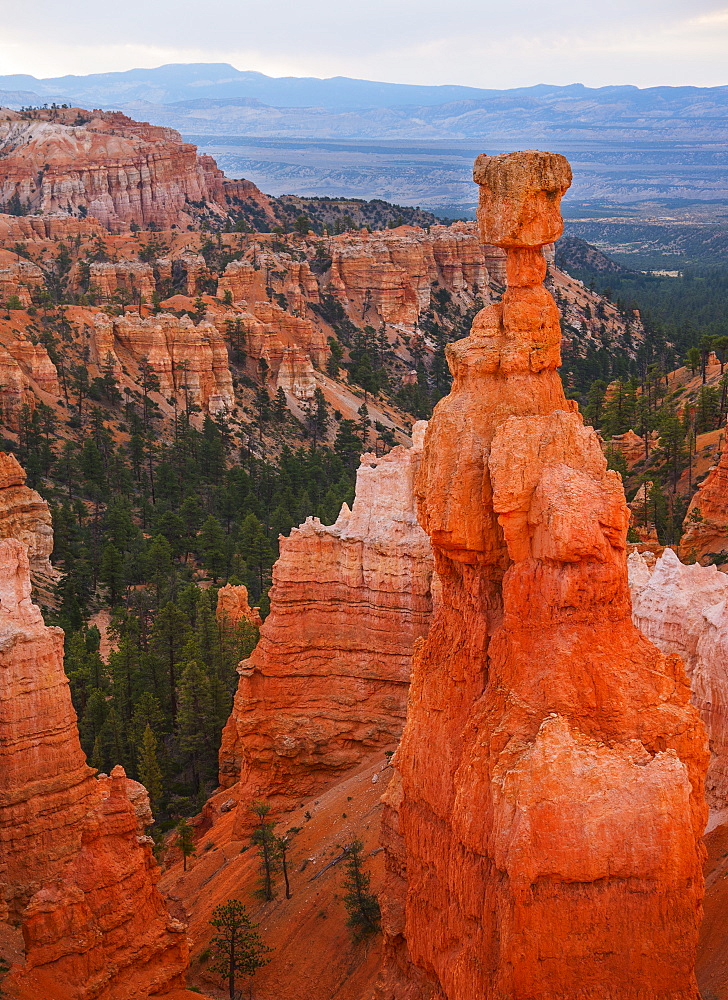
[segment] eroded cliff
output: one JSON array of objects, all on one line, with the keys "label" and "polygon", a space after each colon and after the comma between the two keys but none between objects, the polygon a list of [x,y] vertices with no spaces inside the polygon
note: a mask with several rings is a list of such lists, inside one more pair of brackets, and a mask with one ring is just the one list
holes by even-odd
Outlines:
[{"label": "eroded cliff", "polygon": [[705,723],[711,746],[711,761],[706,780],[706,800],[715,814],[728,808],[728,577],[713,566],[684,565],[670,548],[666,548],[656,562],[636,552],[630,554],[628,562],[634,621],[641,632],[664,652],[680,654],[691,682],[692,699]]},{"label": "eroded cliff", "polygon": [[363,455],[357,478],[356,498],[351,511],[345,504],[335,524],[329,527],[312,517],[281,541],[281,554],[274,568],[270,612],[253,655],[239,666],[240,680],[232,714],[224,731],[220,756],[221,784],[229,786],[238,780],[238,832],[250,826],[252,815],[248,807],[252,799],[265,798],[278,814],[334,782],[376,748],[396,744],[404,722],[413,643],[427,632],[432,608],[432,558],[429,543],[414,514],[413,479],[420,460],[423,424],[416,425],[413,448],[398,447],[379,460],[372,454]]},{"label": "eroded cliff", "polygon": [[36,586],[44,587],[56,581],[58,574],[49,561],[54,545],[51,513],[47,502],[35,491],[26,486],[26,473],[13,455],[0,452],[0,538],[16,538],[26,546],[29,558],[31,578]]},{"label": "eroded cliff", "polygon": [[115,771],[110,782],[97,782],[81,748],[66,676],[63,670],[63,634],[60,629],[46,627],[30,596],[29,562],[22,542],[11,538],[0,541],[0,842],[0,882],[7,920],[22,926],[25,964],[14,966],[3,985],[10,996],[26,999],[59,995],[77,1000],[133,1000],[183,983],[187,960],[185,926],[172,920],[156,887],[159,870],[153,858],[149,839],[141,835],[122,768]]},{"label": "eroded cliff", "polygon": [[709,472],[706,478],[692,498],[684,522],[684,532],[681,538],[679,550],[680,558],[687,563],[698,561],[703,564],[712,559],[716,559],[720,562],[728,562],[728,431],[726,434],[719,462]]},{"label": "eroded cliff", "polygon": [[107,229],[116,232],[128,229],[130,224],[143,228],[185,227],[199,216],[225,217],[235,203],[250,200],[264,217],[276,221],[268,199],[249,181],[227,181],[210,156],[198,155],[196,146],[185,142],[175,130],[133,121],[119,112],[87,111],[78,108],[40,109],[28,113],[0,110],[0,206],[16,205],[25,212],[48,214],[66,213],[84,218],[89,215]]},{"label": "eroded cliff", "polygon": [[556,305],[542,285],[546,267],[541,248],[561,235],[560,198],[572,179],[567,160],[553,153],[525,152],[478,158],[473,176],[481,186],[479,220],[483,240],[506,249],[507,287],[503,300],[477,314],[470,337],[447,348],[454,379],[452,393],[438,404],[428,430],[417,486],[420,519],[432,542],[443,595],[427,638],[415,651],[407,722],[395,762],[399,780],[389,785],[385,823],[388,881],[385,894],[386,962],[379,996],[399,1000],[430,997],[464,1000],[480,997],[604,1000],[698,999],[693,969],[703,890],[701,836],[707,812],[702,795],[708,745],[680,658],[661,654],[632,624],[625,555],[628,513],[619,477],[608,470],[597,437],[565,398],[557,372],[561,339]]}]

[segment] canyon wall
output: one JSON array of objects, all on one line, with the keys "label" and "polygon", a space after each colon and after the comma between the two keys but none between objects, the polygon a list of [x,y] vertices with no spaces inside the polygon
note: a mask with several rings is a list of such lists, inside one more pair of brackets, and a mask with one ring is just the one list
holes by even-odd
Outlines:
[{"label": "canyon wall", "polygon": [[665,653],[677,653],[682,658],[691,682],[692,698],[702,717],[710,738],[711,760],[706,779],[706,800],[715,814],[728,808],[728,577],[714,566],[684,565],[670,548],[666,548],[656,562],[636,552],[630,554],[628,561],[633,610],[633,620],[642,633]]},{"label": "canyon wall", "polygon": [[181,407],[188,402],[213,415],[232,409],[235,405],[234,393],[225,340],[213,324],[203,321],[195,325],[189,316],[178,317],[166,314],[145,318],[131,315],[111,318],[104,313],[98,313],[95,318],[92,336],[95,361],[100,368],[111,358],[118,372],[127,358],[136,365],[145,357],[159,382],[159,391],[166,400],[176,396]]},{"label": "canyon wall", "polygon": [[720,459],[717,465],[712,468],[705,479],[692,498],[684,522],[684,531],[680,541],[679,552],[681,560],[687,563],[697,561],[705,564],[711,557],[718,556],[722,562],[728,562],[728,431],[727,429]]},{"label": "canyon wall", "polygon": [[141,228],[187,227],[203,208],[216,217],[227,216],[231,203],[249,200],[274,224],[275,218],[269,200],[249,181],[227,181],[210,156],[198,156],[195,145],[183,141],[176,130],[133,121],[119,112],[85,111],[76,108],[36,110],[31,118],[5,108],[0,110],[0,206],[10,206],[14,198],[25,211],[44,214],[63,213],[82,218],[91,217],[113,232],[128,230],[131,223]]},{"label": "canyon wall", "polygon": [[420,521],[431,538],[443,594],[427,638],[416,647],[405,731],[394,761],[398,779],[389,786],[384,830],[388,876],[383,901],[386,961],[378,996],[387,1000],[506,998],[510,1000],[649,1000],[699,1000],[693,971],[703,890],[701,837],[707,813],[702,790],[709,751],[680,658],[661,654],[631,622],[625,553],[628,513],[619,476],[608,469],[596,434],[565,399],[559,378],[560,338],[558,311],[542,282],[547,269],[541,248],[561,235],[560,198],[572,179],[567,161],[554,153],[526,152],[478,157],[473,177],[481,185],[479,219],[483,241],[506,249],[507,289],[502,300],[477,314],[470,337],[447,348],[454,389],[437,407],[428,429],[416,488]]},{"label": "canyon wall", "polygon": [[0,452],[0,538],[15,538],[27,547],[31,577],[35,586],[45,586],[56,581],[58,574],[49,561],[54,545],[51,513],[47,502],[35,491],[26,486],[26,473],[13,455]]},{"label": "canyon wall", "polygon": [[0,824],[0,883],[6,918],[21,925],[25,947],[25,967],[14,966],[3,984],[9,995],[27,1000],[59,993],[75,1000],[130,1000],[183,983],[187,960],[186,927],[172,920],[155,885],[159,873],[148,838],[140,835],[137,817],[129,799],[126,778],[119,768],[106,783],[96,781],[81,749],[63,661],[63,632],[46,626],[37,607],[31,603],[29,565],[24,544],[14,538],[0,540]]},{"label": "canyon wall", "polygon": [[432,609],[432,557],[428,540],[416,521],[412,484],[420,459],[424,423],[415,427],[413,448],[397,447],[381,459],[365,453],[357,475],[356,497],[351,511],[345,504],[335,524],[327,527],[313,517],[280,541],[280,556],[274,568],[270,613],[263,625],[259,642],[250,658],[239,665],[240,682],[220,750],[220,782],[225,787],[237,782],[239,833],[251,824],[250,801],[263,798],[277,811],[289,809],[303,798],[326,788],[377,748],[390,746],[397,742],[404,723],[412,646],[427,631]]}]

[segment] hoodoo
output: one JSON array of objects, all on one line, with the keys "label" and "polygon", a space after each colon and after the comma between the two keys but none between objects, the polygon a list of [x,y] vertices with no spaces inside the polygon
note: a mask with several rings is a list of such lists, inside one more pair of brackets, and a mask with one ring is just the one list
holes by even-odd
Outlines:
[{"label": "hoodoo", "polygon": [[329,527],[312,517],[281,541],[281,555],[274,569],[270,614],[261,629],[261,639],[250,658],[239,665],[240,681],[231,716],[225,728],[220,753],[220,781],[226,787],[239,780],[238,832],[251,824],[250,801],[263,797],[278,810],[289,809],[304,797],[321,792],[374,751],[396,744],[403,728],[412,649],[416,639],[426,634],[431,616],[432,555],[427,537],[416,521],[412,480],[420,462],[424,423],[415,424],[413,448],[397,447],[380,459],[371,454],[362,455],[352,510],[345,504],[335,524]]},{"label": "hoodoo", "polygon": [[13,967],[3,985],[6,995],[22,1000],[59,996],[73,1000],[132,1000],[182,985],[189,956],[184,925],[172,919],[156,886],[159,873],[148,838],[141,836],[123,769],[117,768],[105,784],[95,779],[83,756],[63,663],[63,632],[45,626],[39,610],[31,601],[29,567],[25,546],[15,538],[0,539],[0,931],[3,918],[22,927],[26,965]]},{"label": "hoodoo", "polygon": [[679,657],[664,655],[632,625],[625,553],[628,512],[619,476],[608,470],[596,435],[564,396],[556,369],[561,360],[557,305],[542,284],[547,269],[541,248],[561,235],[560,199],[572,180],[568,161],[556,154],[530,151],[477,158],[473,177],[480,186],[479,222],[483,241],[506,249],[507,289],[502,300],[478,313],[470,337],[448,347],[454,389],[437,407],[428,429],[417,485],[420,520],[431,539],[443,594],[428,636],[415,652],[407,721],[395,762],[399,777],[388,788],[385,821],[388,875],[384,904],[385,966],[379,996],[388,1000],[506,1000],[698,1000],[693,969],[703,890],[701,837],[706,818],[703,787],[708,757],[706,738]]}]

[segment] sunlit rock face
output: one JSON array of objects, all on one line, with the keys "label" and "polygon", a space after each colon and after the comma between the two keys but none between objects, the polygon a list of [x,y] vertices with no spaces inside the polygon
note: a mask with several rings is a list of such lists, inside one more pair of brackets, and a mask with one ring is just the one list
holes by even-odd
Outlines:
[{"label": "sunlit rock face", "polygon": [[706,799],[714,814],[722,813],[728,806],[728,577],[714,566],[684,565],[670,548],[666,548],[656,562],[636,552],[630,554],[628,562],[634,621],[640,631],[665,653],[677,653],[683,659],[691,684],[693,702],[700,712],[710,738],[711,760],[706,780]]},{"label": "sunlit rock face", "polygon": [[481,189],[478,215],[482,239],[506,250],[507,289],[501,302],[486,307],[475,319],[470,337],[448,347],[453,392],[439,403],[429,425],[416,486],[420,520],[432,542],[442,595],[427,638],[415,651],[406,727],[395,760],[397,779],[388,788],[384,827],[388,877],[383,898],[386,960],[378,995],[387,1000],[506,998],[510,1000],[698,998],[693,969],[703,889],[700,839],[706,819],[703,786],[708,757],[706,739],[680,658],[663,654],[632,625],[625,552],[628,512],[619,476],[607,469],[597,436],[564,397],[559,377],[560,333],[556,305],[542,284],[546,266],[541,248],[561,235],[560,200],[572,177],[562,156],[530,151],[477,159],[474,176]]},{"label": "sunlit rock face", "polygon": [[128,782],[122,768],[116,768],[109,779],[97,781],[82,752],[63,661],[63,632],[44,625],[39,609],[31,602],[29,566],[25,546],[17,539],[0,540],[0,864],[0,885],[6,918],[21,923],[25,948],[25,967],[13,966],[2,986],[7,995],[27,1000],[59,994],[74,1000],[128,1000],[183,983],[188,956],[185,927],[172,920],[156,887],[159,869],[152,856],[150,839],[141,835],[140,822],[131,799],[140,799],[134,782]]},{"label": "sunlit rock face", "polygon": [[54,544],[51,512],[47,502],[35,491],[26,486],[26,473],[13,455],[0,452],[0,538],[16,538],[27,547],[32,582],[37,585],[46,585],[54,582],[59,575],[50,562]]},{"label": "sunlit rock face", "polygon": [[197,154],[197,147],[187,142],[173,129],[136,122],[121,113],[72,108],[37,114],[32,120],[3,107],[0,111],[0,206],[7,206],[14,197],[33,214],[63,213],[92,219],[111,232],[126,231],[132,223],[143,229],[184,228],[193,221],[195,207],[203,206],[214,215],[225,216],[233,202],[251,202],[274,223],[275,219],[268,199],[250,181],[227,181],[211,157]]},{"label": "sunlit rock face", "polygon": [[358,472],[355,500],[351,511],[345,504],[335,524],[329,527],[312,517],[281,541],[280,556],[274,568],[271,611],[262,628],[260,641],[250,658],[239,665],[240,680],[233,711],[224,732],[220,756],[222,785],[238,783],[238,829],[244,832],[252,817],[248,804],[261,797],[283,811],[334,782],[378,747],[392,746],[400,736],[404,722],[413,645],[427,632],[431,615],[433,562],[429,543],[415,516],[413,485],[420,459],[424,424],[415,425],[413,448],[398,447],[382,458],[365,453]]}]

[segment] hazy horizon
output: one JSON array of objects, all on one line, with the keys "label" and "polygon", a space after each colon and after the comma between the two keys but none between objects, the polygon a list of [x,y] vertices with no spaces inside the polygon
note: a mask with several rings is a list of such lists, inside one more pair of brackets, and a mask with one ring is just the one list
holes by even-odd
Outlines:
[{"label": "hazy horizon", "polygon": [[202,15],[193,0],[160,0],[154,5],[131,0],[122,6],[100,6],[91,0],[71,0],[62,7],[47,0],[32,0],[21,8],[12,0],[0,0],[5,27],[0,44],[0,75],[27,74],[40,78],[157,68],[170,63],[224,63],[276,77],[346,78],[433,86],[445,84],[493,89],[511,89],[544,83],[559,87],[579,82],[587,87],[721,86],[727,84],[728,7],[718,0],[645,0],[636,7],[627,0],[617,0],[607,9],[592,9],[574,0],[567,0],[557,11],[534,0],[517,0],[506,6],[469,0],[399,2],[372,0],[366,9],[329,0],[312,0],[306,7],[270,0],[265,8],[248,0],[215,0]]}]

